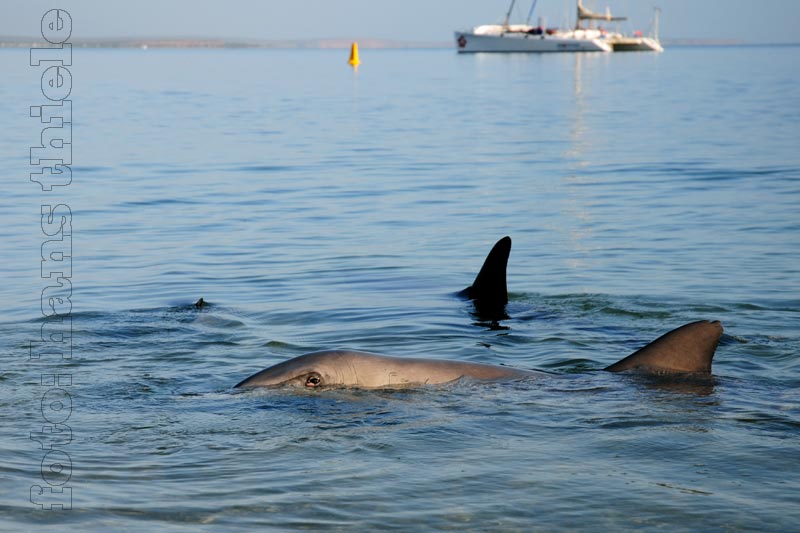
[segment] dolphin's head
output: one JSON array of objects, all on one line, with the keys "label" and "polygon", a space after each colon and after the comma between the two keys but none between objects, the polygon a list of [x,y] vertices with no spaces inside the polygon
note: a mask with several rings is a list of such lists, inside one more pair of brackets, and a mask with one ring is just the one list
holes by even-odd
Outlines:
[{"label": "dolphin's head", "polygon": [[323,351],[305,354],[280,363],[265,369],[240,382],[236,387],[279,387],[283,386],[313,388],[336,386],[346,386],[355,384],[357,380],[352,374],[349,362],[351,353],[343,351]]}]

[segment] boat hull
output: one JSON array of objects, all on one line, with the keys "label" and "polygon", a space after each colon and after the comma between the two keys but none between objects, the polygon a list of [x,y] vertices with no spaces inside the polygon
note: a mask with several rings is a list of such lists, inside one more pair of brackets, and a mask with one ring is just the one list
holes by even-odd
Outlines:
[{"label": "boat hull", "polygon": [[626,51],[640,51],[663,52],[663,48],[657,39],[646,37],[613,37],[608,40],[615,52]]},{"label": "boat hull", "polygon": [[579,38],[545,35],[536,35],[525,33],[491,35],[479,34],[468,32],[455,32],[456,47],[459,53],[508,52],[542,53],[559,52],[609,52],[613,50],[610,44],[603,39]]}]

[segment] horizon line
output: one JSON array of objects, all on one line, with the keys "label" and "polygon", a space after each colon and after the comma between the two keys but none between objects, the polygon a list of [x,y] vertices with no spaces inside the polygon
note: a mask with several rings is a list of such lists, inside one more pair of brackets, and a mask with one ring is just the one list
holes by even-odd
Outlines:
[{"label": "horizon line", "polygon": [[[245,48],[270,49],[332,49],[349,48],[352,42],[358,42],[360,47],[371,49],[394,48],[449,48],[454,45],[448,40],[424,41],[369,37],[346,38],[342,37],[283,39],[208,37],[147,37],[128,36],[124,37],[93,37],[70,40],[73,47],[94,48]],[[661,43],[670,46],[800,46],[800,42],[749,42],[742,39],[704,38],[661,38]],[[0,48],[28,48],[47,47],[48,43],[34,37],[22,36],[0,35]]]}]

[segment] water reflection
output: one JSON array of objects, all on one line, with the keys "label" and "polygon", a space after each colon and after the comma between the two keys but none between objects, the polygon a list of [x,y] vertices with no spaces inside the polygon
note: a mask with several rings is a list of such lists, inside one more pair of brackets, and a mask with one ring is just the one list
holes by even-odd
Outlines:
[{"label": "water reflection", "polygon": [[625,376],[636,384],[641,385],[650,390],[661,391],[670,393],[691,395],[703,397],[710,396],[714,393],[717,379],[711,374],[675,374],[653,375],[630,373]]}]

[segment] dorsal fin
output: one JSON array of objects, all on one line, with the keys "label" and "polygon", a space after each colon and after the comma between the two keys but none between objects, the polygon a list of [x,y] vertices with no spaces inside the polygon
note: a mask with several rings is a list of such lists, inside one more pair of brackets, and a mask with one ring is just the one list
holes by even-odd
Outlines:
[{"label": "dorsal fin", "polygon": [[508,301],[506,275],[507,264],[511,248],[511,237],[505,236],[496,243],[488,254],[480,271],[471,286],[463,290],[460,294],[474,301],[482,306],[491,307],[503,307]]},{"label": "dorsal fin", "polygon": [[603,370],[614,372],[633,370],[650,373],[669,373],[710,372],[713,357],[723,331],[723,327],[719,321],[710,322],[705,320],[684,325],[667,333],[625,358],[609,366]]}]

